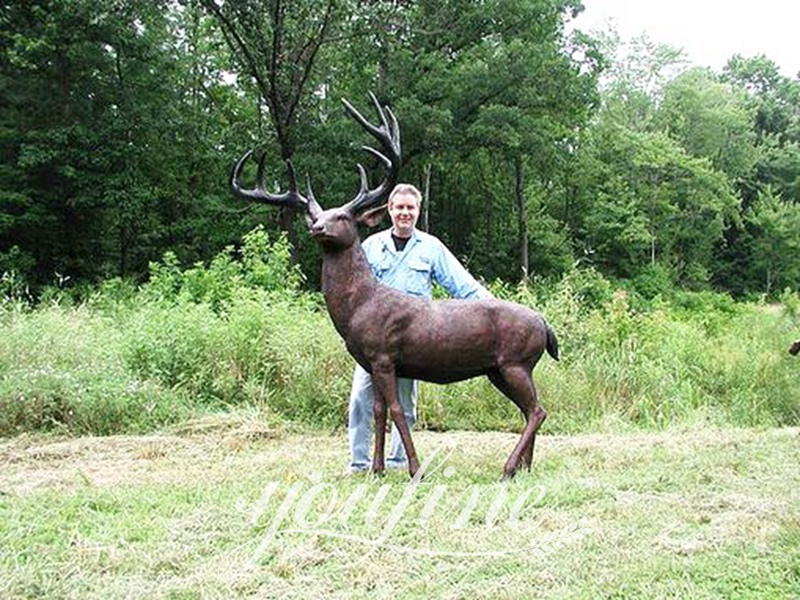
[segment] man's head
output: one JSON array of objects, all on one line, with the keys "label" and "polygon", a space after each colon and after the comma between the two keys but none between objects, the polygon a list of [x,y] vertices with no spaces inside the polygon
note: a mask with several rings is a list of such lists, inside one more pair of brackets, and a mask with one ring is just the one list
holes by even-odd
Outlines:
[{"label": "man's head", "polygon": [[420,214],[420,207],[422,199],[421,193],[415,186],[408,184],[397,184],[389,196],[387,208],[393,225],[393,232],[397,237],[406,238],[411,236]]}]

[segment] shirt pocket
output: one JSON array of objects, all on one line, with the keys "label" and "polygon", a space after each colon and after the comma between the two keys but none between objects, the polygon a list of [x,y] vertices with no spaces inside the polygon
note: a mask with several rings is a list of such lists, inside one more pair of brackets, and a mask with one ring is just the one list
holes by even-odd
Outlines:
[{"label": "shirt pocket", "polygon": [[379,282],[383,282],[392,265],[392,258],[386,253],[385,253],[374,263],[370,265],[374,276]]},{"label": "shirt pocket", "polygon": [[421,260],[416,259],[410,261],[407,266],[408,268],[408,278],[406,284],[406,291],[412,295],[430,298],[431,294],[431,264]]}]

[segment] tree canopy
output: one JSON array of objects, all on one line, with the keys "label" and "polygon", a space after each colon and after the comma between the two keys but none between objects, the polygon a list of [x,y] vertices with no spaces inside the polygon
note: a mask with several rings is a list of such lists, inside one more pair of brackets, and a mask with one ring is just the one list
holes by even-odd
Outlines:
[{"label": "tree canopy", "polygon": [[[800,80],[783,77],[770,58],[733,56],[721,73],[689,67],[678,50],[641,38],[625,45],[613,32],[593,37],[567,26],[583,8],[578,0],[248,0],[244,1],[40,0],[0,4],[0,271],[16,273],[35,286],[65,279],[90,283],[111,277],[146,278],[149,263],[169,252],[185,264],[208,259],[261,223],[269,230],[287,229],[303,270],[312,275],[318,267],[318,252],[291,214],[237,204],[226,189],[230,163],[251,146],[267,153],[268,179],[276,190],[287,185],[284,159],[310,174],[323,206],[339,205],[353,195],[362,136],[340,107],[342,97],[364,107],[370,89],[399,116],[405,144],[403,178],[426,191],[426,227],[449,244],[479,277],[515,282],[526,276],[554,277],[581,263],[654,294],[653,276],[668,285],[726,290],[736,294],[775,293],[800,286],[798,210],[800,203]],[[378,177],[378,162],[364,166]]]}]

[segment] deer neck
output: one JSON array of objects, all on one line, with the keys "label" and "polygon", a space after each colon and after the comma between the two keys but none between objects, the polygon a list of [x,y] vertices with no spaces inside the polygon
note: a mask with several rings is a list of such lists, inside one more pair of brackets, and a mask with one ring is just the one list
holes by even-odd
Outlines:
[{"label": "deer neck", "polygon": [[357,238],[353,245],[343,249],[325,250],[322,268],[322,289],[328,310],[336,328],[344,337],[349,328],[349,321],[357,309],[372,296],[377,284],[360,243]]}]

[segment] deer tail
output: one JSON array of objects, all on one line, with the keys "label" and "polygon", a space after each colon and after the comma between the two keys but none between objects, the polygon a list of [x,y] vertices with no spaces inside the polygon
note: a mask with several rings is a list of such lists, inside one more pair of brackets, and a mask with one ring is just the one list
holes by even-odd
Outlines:
[{"label": "deer tail", "polygon": [[546,333],[546,349],[549,355],[555,360],[559,360],[559,350],[558,341],[556,335],[554,331],[549,325],[550,324],[545,323]]}]

